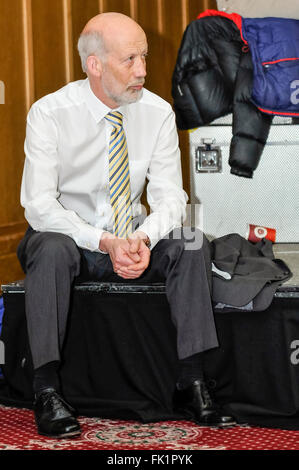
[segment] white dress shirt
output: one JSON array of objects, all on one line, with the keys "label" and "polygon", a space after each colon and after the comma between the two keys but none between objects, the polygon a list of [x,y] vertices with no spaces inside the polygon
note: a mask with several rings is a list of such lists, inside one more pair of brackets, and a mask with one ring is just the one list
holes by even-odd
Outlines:
[{"label": "white dress shirt", "polygon": [[[25,210],[25,216],[30,225],[37,231],[49,231],[62,233],[72,237],[78,246],[93,251],[98,251],[103,230],[112,232],[113,222],[113,212],[110,204],[108,163],[109,159],[109,142],[112,126],[104,117],[111,109],[102,103],[92,92],[88,79],[70,83],[61,89],[40,99],[33,105],[28,113],[25,146],[26,155],[21,190],[21,203]],[[174,114],[170,105],[158,96],[144,89],[142,98],[138,102],[117,108],[123,115],[123,124],[127,140],[129,159],[131,194],[133,217],[140,215],[142,211],[140,201],[146,179],[148,179],[147,198],[151,211],[139,228],[149,236],[153,246],[176,226],[180,226],[185,216],[187,196],[182,187],[180,154]]]}]

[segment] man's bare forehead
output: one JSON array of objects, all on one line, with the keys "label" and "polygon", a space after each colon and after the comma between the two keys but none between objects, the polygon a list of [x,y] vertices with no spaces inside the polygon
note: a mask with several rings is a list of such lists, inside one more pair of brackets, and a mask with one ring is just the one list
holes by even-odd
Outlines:
[{"label": "man's bare forehead", "polygon": [[148,43],[145,34],[141,29],[141,33],[137,35],[127,36],[129,35],[118,35],[112,39],[109,38],[108,41],[105,41],[106,49],[108,53],[112,53],[114,55],[125,55],[129,53],[139,53],[137,54],[147,53],[148,49]]}]

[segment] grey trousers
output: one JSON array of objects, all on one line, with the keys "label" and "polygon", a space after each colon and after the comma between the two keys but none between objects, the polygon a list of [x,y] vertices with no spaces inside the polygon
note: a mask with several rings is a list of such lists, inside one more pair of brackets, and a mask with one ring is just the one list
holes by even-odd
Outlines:
[{"label": "grey trousers", "polygon": [[[25,283],[25,304],[28,332],[34,368],[37,368],[51,361],[59,361],[66,330],[72,284],[75,280],[88,281],[123,282],[134,283],[136,280],[125,280],[114,273],[109,255],[93,252],[79,248],[71,238],[63,234],[52,232],[36,232],[30,226],[18,248],[18,255],[22,268],[26,274]],[[171,316],[177,331],[177,349],[179,360],[218,346],[211,300],[210,288],[211,284],[209,247],[205,236],[197,230],[192,237],[185,239],[180,228],[166,238],[159,241],[152,251],[149,267],[137,281],[152,282],[165,282],[167,299],[170,305]]]}]

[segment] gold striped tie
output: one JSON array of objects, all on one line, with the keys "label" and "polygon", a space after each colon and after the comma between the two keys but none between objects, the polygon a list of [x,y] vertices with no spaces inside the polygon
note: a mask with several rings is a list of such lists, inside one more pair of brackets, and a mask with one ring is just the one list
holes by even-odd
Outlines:
[{"label": "gold striped tie", "polygon": [[132,211],[131,198],[130,181],[129,164],[127,144],[122,122],[123,116],[118,110],[107,114],[104,118],[111,123],[113,127],[110,138],[109,149],[109,174],[110,196],[110,202],[113,209],[114,219],[114,234],[120,238],[127,238],[132,232]]}]

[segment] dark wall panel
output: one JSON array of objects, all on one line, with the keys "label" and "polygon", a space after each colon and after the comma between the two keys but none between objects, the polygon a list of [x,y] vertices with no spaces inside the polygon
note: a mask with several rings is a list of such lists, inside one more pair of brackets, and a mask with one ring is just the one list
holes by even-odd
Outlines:
[{"label": "dark wall panel", "polygon": [[152,91],[164,97],[165,93],[165,81],[164,76],[165,70],[163,62],[163,53],[165,45],[164,39],[161,33],[161,26],[162,21],[160,15],[159,4],[159,0],[138,0],[137,16],[136,20],[142,27],[146,33],[149,47],[149,53],[147,61],[147,70],[146,87]]},{"label": "dark wall panel", "polygon": [[65,53],[64,36],[63,13],[63,4],[62,0],[32,0],[32,21],[34,72],[35,90],[35,99],[38,99],[48,93],[55,91],[64,85],[66,80],[65,71]]},{"label": "dark wall panel", "polygon": [[113,12],[117,12],[122,13],[126,15],[131,16],[130,0],[103,0],[102,3],[103,3],[103,7],[102,12],[106,12],[108,11]]},{"label": "dark wall panel", "polygon": [[26,116],[25,101],[24,72],[22,20],[21,0],[14,0],[18,7],[13,15],[13,21],[8,21],[12,14],[11,3],[5,0],[0,2],[1,15],[0,13],[0,42],[2,46],[0,48],[0,79],[4,85],[4,104],[0,104],[0,163],[1,167],[0,176],[0,186],[1,190],[0,205],[0,226],[7,225],[21,219],[22,215],[22,211],[19,205],[19,188],[21,177],[23,162],[24,122]]},{"label": "dark wall panel", "polygon": [[2,96],[0,102],[0,186],[1,190],[0,205],[0,282],[5,282],[14,278],[19,278],[22,274],[16,257],[15,250],[24,227],[23,211],[19,202],[20,185],[24,159],[23,148],[25,132],[24,125],[26,114],[26,98],[24,82],[23,33],[22,0],[14,0],[14,4],[6,0],[0,0],[0,41],[1,45],[0,52],[0,75]]},{"label": "dark wall panel", "polygon": [[74,80],[85,78],[86,76],[83,72],[81,66],[81,62],[78,54],[77,47],[77,42],[81,32],[83,28],[89,19],[99,14],[99,0],[84,0],[84,2],[81,0],[72,0],[71,4],[72,22],[73,53],[74,75]]},{"label": "dark wall panel", "polygon": [[189,12],[188,22],[190,22],[196,19],[199,13],[200,13],[207,9],[213,9],[217,10],[217,5],[216,0],[188,0]]}]

